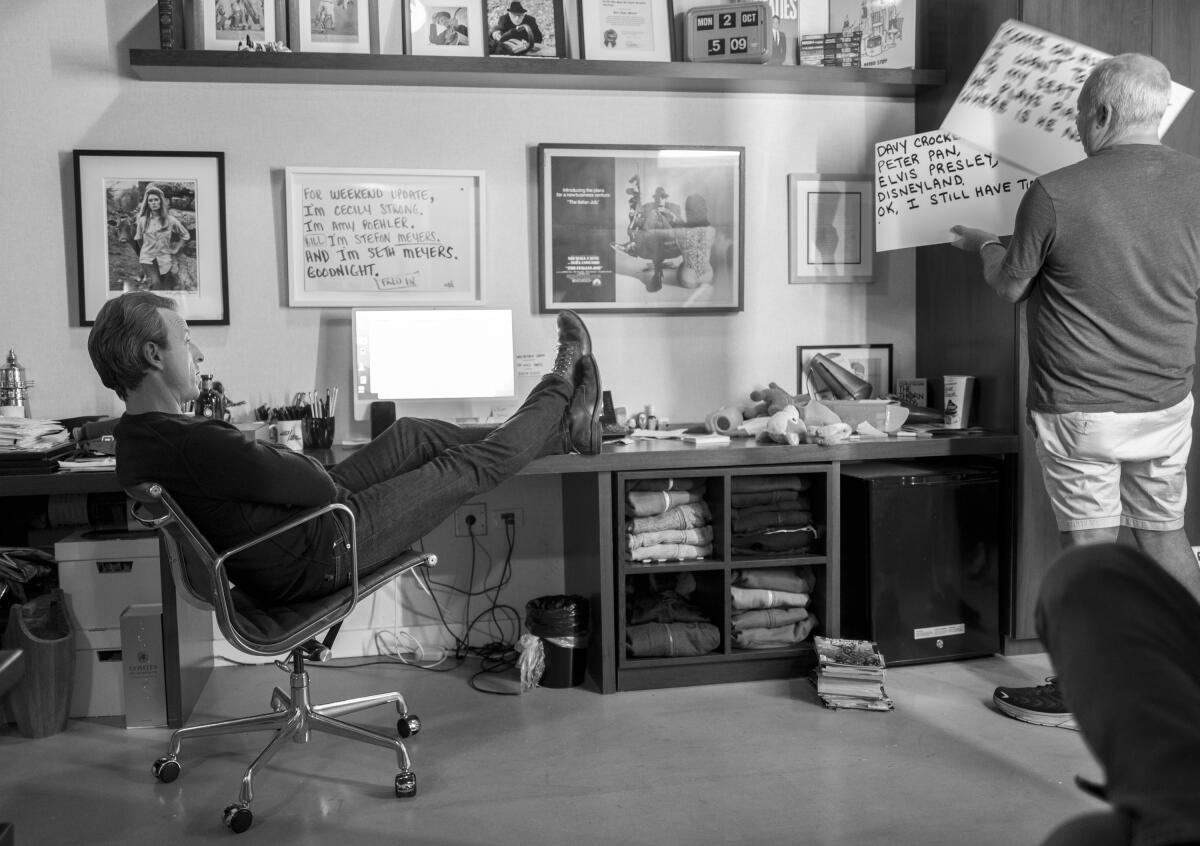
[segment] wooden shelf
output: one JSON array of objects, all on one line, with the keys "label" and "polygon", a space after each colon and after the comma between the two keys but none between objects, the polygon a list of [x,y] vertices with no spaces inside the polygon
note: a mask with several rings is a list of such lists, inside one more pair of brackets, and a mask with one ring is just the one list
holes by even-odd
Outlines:
[{"label": "wooden shelf", "polygon": [[908,98],[921,90],[945,84],[945,71],[937,70],[835,68],[676,62],[626,62],[556,59],[485,58],[313,53],[279,53],[130,49],[130,69],[137,78],[149,81],[185,82],[384,85],[673,92],[810,94]]}]

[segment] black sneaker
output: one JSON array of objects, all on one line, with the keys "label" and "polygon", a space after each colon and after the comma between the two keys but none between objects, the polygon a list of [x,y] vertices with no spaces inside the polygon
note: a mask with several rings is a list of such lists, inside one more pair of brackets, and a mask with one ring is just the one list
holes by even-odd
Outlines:
[{"label": "black sneaker", "polygon": [[1047,677],[1044,685],[1023,688],[1007,687],[997,687],[993,695],[993,701],[998,709],[1005,714],[1018,720],[1037,725],[1062,728],[1079,731],[1074,719],[1064,703],[1057,682],[1057,677]]}]

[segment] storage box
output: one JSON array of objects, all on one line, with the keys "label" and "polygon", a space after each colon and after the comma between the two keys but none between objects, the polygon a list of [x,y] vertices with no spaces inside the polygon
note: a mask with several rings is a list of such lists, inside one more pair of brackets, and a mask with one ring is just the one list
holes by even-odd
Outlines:
[{"label": "storage box", "polygon": [[164,655],[161,604],[136,604],[125,609],[120,618],[121,645],[123,672],[123,697],[126,728],[167,727],[166,702],[164,680]]},{"label": "storage box", "polygon": [[898,430],[909,416],[910,409],[894,401],[882,399],[868,399],[864,400],[819,400],[838,416],[842,421],[854,429],[862,422],[866,422],[883,432],[889,433]]},{"label": "storage box", "polygon": [[78,532],[55,544],[55,557],[59,563],[59,583],[67,598],[73,624],[77,630],[110,629],[119,632],[119,618],[124,609],[133,604],[152,603],[161,601],[161,591],[158,537],[152,532],[104,533]]},{"label": "storage box", "polygon": [[74,677],[69,713],[70,717],[118,716],[124,712],[123,697],[123,665],[120,628],[96,629],[76,632],[76,643]]}]

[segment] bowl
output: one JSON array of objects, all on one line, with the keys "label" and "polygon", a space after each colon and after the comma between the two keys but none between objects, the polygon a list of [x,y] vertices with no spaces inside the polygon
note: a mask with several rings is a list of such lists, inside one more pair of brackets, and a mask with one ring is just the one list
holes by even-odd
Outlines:
[{"label": "bowl", "polygon": [[894,400],[874,399],[864,400],[820,400],[820,402],[831,410],[855,431],[859,423],[866,422],[883,432],[890,433],[897,431],[909,417],[909,409]]}]

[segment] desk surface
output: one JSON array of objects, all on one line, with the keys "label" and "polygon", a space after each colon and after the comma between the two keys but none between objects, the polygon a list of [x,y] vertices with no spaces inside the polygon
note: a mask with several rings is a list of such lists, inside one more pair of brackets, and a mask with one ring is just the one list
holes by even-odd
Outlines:
[{"label": "desk surface", "polygon": [[[895,438],[864,440],[832,446],[760,444],[751,439],[735,439],[729,445],[695,446],[675,440],[639,439],[628,445],[605,444],[600,455],[558,455],[538,458],[521,471],[519,475],[554,475],[645,470],[751,466],[773,464],[896,460],[955,455],[997,455],[1017,452],[1016,434],[981,433],[927,438]],[[0,496],[23,496],[120,491],[114,471],[85,471],[26,475],[0,475]],[[347,448],[336,448],[309,452],[328,465],[335,464],[353,452]]]}]

